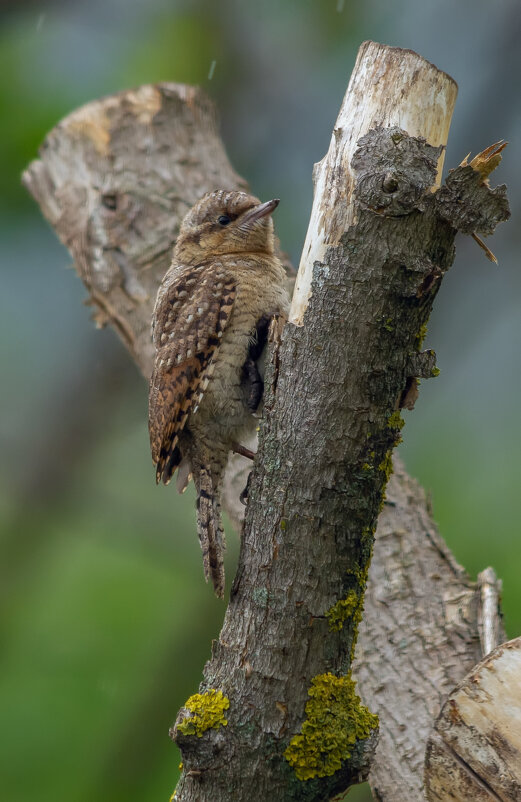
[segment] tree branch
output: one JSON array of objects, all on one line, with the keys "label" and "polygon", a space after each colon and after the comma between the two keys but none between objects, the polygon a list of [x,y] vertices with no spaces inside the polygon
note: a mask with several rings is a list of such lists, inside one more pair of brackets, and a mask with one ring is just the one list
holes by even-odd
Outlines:
[{"label": "tree branch", "polygon": [[23,182],[41,206],[43,212],[73,256],[75,266],[89,293],[89,301],[95,308],[94,319],[97,326],[112,325],[147,378],[151,373],[154,349],[150,333],[150,322],[158,286],[171,261],[171,254],[182,218],[200,196],[216,186],[245,189],[247,184],[232,170],[216,128],[214,106],[201,90],[193,87],[165,83],[124,92],[88,104],[69,115],[48,134],[40,150],[40,159],[33,162],[23,175]]},{"label": "tree branch", "polygon": [[[327,799],[364,775],[375,741],[374,719],[356,701],[349,674],[375,525],[401,424],[397,405],[413,405],[417,375],[428,374],[433,356],[419,354],[420,337],[444,271],[452,264],[455,229],[435,192],[455,91],[452,80],[409,51],[366,43],[362,48],[327,158],[317,172],[316,196],[293,309],[293,323],[287,326],[270,364],[261,451],[252,484],[239,565],[223,629],[205,673],[204,688],[223,692],[197,697],[179,716],[176,732],[186,764],[177,799],[247,799]],[[98,322],[111,321],[143,371],[149,373],[151,349],[148,327],[157,284],[167,267],[180,218],[197,197],[211,188],[245,186],[231,168],[215,132],[211,105],[198,90],[163,84],[101,100],[72,114],[52,132],[23,179],[70,250],[99,313]],[[407,798],[422,800],[421,769],[426,732],[447,691],[478,658],[478,595],[437,537],[423,500],[401,468],[388,488],[360,640],[359,678],[363,698],[381,717],[381,737],[371,783],[382,801]],[[476,209],[491,194],[485,180],[477,182]],[[337,712],[330,730],[323,717],[324,707]],[[505,205],[498,204],[495,223],[506,216]],[[430,112],[433,97],[446,109]],[[191,734],[199,717],[202,738]],[[408,600],[410,614],[401,618]]]}]

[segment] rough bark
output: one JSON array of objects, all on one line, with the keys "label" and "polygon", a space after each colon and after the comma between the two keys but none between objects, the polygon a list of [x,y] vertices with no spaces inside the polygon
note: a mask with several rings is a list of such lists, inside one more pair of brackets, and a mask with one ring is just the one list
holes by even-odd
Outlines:
[{"label": "rough bark", "polygon": [[[327,243],[313,269],[313,293],[303,292],[302,327],[287,326],[271,368],[272,386],[262,435],[263,461],[257,461],[237,577],[223,630],[206,671],[205,687],[220,688],[229,699],[228,726],[208,730],[201,738],[179,733],[186,765],[178,799],[229,799],[231,790],[241,788],[239,799],[327,799],[361,776],[367,764],[362,737],[334,775],[299,781],[282,753],[303,722],[312,677],[348,672],[374,527],[390,465],[390,453],[399,436],[398,402],[412,404],[416,375],[431,375],[433,353],[419,354],[419,336],[442,277],[452,260],[455,230],[450,222],[450,199],[430,192],[438,177],[441,151],[400,130],[368,129],[378,122],[392,126],[396,120],[367,118],[367,134],[350,166],[344,159],[346,186],[356,194],[336,198],[335,244]],[[103,100],[70,115],[47,138],[40,160],[32,164],[23,179],[72,253],[94,303],[103,311],[99,322],[112,322],[146,376],[150,366],[149,321],[155,290],[167,265],[181,215],[202,192],[217,186],[245,186],[231,168],[215,132],[211,107],[198,90],[161,84]],[[427,728],[447,692],[478,658],[478,593],[438,541],[421,492],[411,492],[409,478],[400,470],[390,486],[380,525],[381,545],[376,551],[360,644],[361,655],[371,653],[357,668],[364,700],[381,715],[381,739],[371,781],[381,800],[421,799],[421,765]],[[399,92],[401,67],[409,58],[441,80],[437,71],[413,53],[368,44],[362,54],[380,47],[375,63]],[[479,180],[467,201],[479,209],[491,190]],[[404,595],[411,593],[410,614],[403,621]],[[356,218],[345,209],[356,198]],[[497,221],[506,211],[492,204]]]},{"label": "rough bark", "polygon": [[[435,719],[447,697],[466,673],[505,638],[499,611],[500,584],[489,567],[474,583],[456,561],[439,534],[425,492],[406,472],[401,460],[395,455],[393,461],[394,470],[386,489],[386,501],[379,517],[364,603],[364,615],[360,625],[353,671],[361,698],[380,718],[379,740],[368,778],[375,797],[380,802],[419,802],[424,800],[423,768],[425,752]],[[238,499],[251,467],[245,460],[235,473],[228,473],[229,511],[237,529],[242,525],[244,510]]]}]

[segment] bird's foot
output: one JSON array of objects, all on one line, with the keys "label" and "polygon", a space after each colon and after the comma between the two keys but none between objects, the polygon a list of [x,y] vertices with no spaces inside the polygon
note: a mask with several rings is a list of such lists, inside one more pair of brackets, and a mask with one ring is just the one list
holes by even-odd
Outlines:
[{"label": "bird's foot", "polygon": [[247,481],[246,485],[239,498],[240,502],[244,505],[246,505],[248,500],[250,484],[251,483],[252,471],[250,471]]},{"label": "bird's foot", "polygon": [[246,398],[246,405],[250,412],[254,413],[258,410],[261,403],[264,389],[264,384],[257,365],[253,358],[249,356],[244,363],[242,370],[242,376],[241,383],[245,386]]}]

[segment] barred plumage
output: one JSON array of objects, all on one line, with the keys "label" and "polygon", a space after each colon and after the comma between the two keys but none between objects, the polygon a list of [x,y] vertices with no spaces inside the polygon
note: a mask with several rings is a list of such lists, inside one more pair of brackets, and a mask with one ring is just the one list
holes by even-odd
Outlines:
[{"label": "barred plumage", "polygon": [[[224,540],[220,509],[220,486],[230,451],[256,427],[252,412],[259,400],[261,383],[255,363],[266,335],[266,322],[275,315],[287,315],[289,301],[285,286],[285,271],[274,253],[272,213],[279,201],[261,202],[245,193],[220,190],[206,195],[189,211],[182,224],[171,267],[163,279],[155,305],[152,326],[156,355],[150,386],[149,423],[152,457],[156,467],[156,480],[167,484],[179,467],[178,487],[183,490],[192,473],[197,491],[197,527],[202,549],[205,578],[212,578],[216,594],[222,598],[224,592],[223,550]],[[260,332],[261,342],[257,343],[256,332]]]}]

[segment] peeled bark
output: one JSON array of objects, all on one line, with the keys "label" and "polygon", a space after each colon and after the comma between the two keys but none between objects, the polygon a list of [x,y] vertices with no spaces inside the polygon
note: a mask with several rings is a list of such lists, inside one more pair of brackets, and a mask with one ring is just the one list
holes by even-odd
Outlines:
[{"label": "peeled bark", "polygon": [[[454,172],[462,187],[435,191],[455,90],[452,80],[412,52],[365,43],[360,54],[327,158],[319,169],[315,202],[292,315],[268,368],[266,410],[237,573],[223,629],[205,673],[203,688],[222,692],[197,698],[179,716],[175,733],[182,749],[185,768],[176,799],[328,799],[365,775],[375,742],[374,719],[356,702],[349,675],[374,531],[401,426],[398,406],[413,406],[418,376],[432,375],[435,355],[419,350],[422,330],[443,275],[453,260],[457,196],[463,186],[469,215],[480,232],[480,209],[486,204],[489,228],[508,215],[504,190],[491,191],[479,170],[469,166]],[[23,179],[71,251],[92,299],[101,311],[97,322],[112,322],[146,376],[152,355],[148,323],[156,289],[167,266],[181,215],[207,188],[245,186],[230,166],[215,131],[211,106],[198,90],[163,84],[101,100],[69,116],[48,136],[39,160],[31,165]],[[359,641],[358,677],[364,702],[380,715],[381,737],[370,780],[380,800],[422,799],[422,763],[428,728],[445,695],[479,657],[479,594],[438,538],[422,497],[401,468],[387,489]],[[298,749],[310,689],[327,704],[339,693],[353,730],[354,742],[338,744],[338,728],[330,731],[333,747],[321,754],[328,727],[317,717],[315,748]],[[430,114],[424,98],[444,98],[446,115]],[[237,514],[233,476],[227,488],[228,507]],[[348,132],[363,118],[355,137]]]},{"label": "peeled bark", "polygon": [[[327,247],[338,244],[342,235],[354,221],[357,207],[348,201],[353,189],[354,175],[349,166],[361,137],[374,128],[398,127],[414,137],[423,137],[431,146],[440,148],[436,156],[436,169],[431,182],[434,189],[440,185],[449,129],[457,93],[457,85],[452,78],[412,51],[384,46],[366,41],[360,48],[356,64],[334,129],[329,151],[325,158],[315,166],[313,175],[315,198],[302,255],[289,319],[297,325],[301,325],[309,296],[315,262],[322,262]],[[392,156],[381,168],[382,189],[380,200],[387,209],[390,204],[404,203],[405,195],[404,179],[414,188],[414,175],[400,172],[400,164],[393,162]],[[422,193],[425,188],[421,181],[416,185]],[[399,193],[393,188],[400,180]],[[400,215],[400,209],[395,207],[394,212]]]}]

